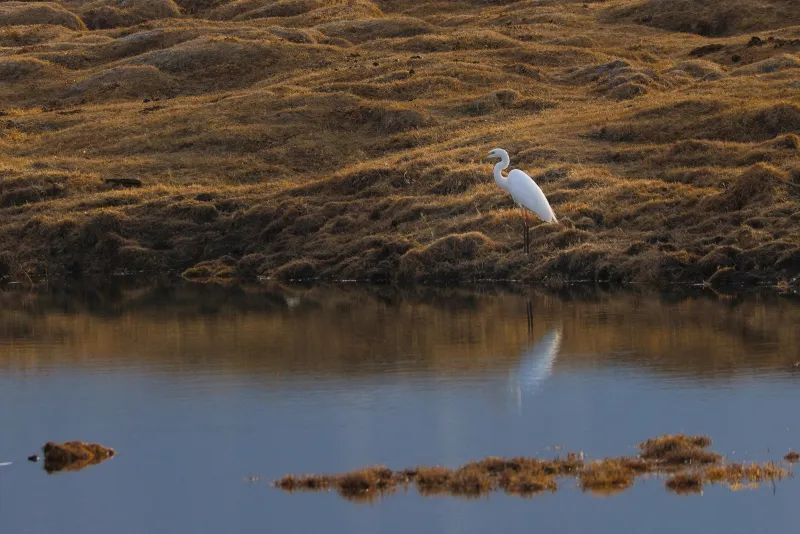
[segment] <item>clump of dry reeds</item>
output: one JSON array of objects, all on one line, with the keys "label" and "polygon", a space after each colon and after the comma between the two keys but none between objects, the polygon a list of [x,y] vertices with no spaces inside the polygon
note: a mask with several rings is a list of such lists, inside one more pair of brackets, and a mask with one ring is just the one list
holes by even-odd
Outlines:
[{"label": "clump of dry reeds", "polygon": [[76,471],[104,461],[114,456],[116,451],[99,444],[75,441],[61,443],[49,442],[43,446],[44,460],[44,469],[50,473],[61,471]]},{"label": "clump of dry reeds", "polygon": [[681,434],[663,436],[645,441],[640,445],[641,455],[643,459],[655,462],[667,467],[713,464],[721,461],[721,455],[705,449],[711,445],[710,439],[705,436],[688,436]]},{"label": "clump of dry reeds", "polygon": [[789,470],[773,462],[746,464],[725,464],[720,454],[706,450],[712,443],[708,437],[677,434],[652,438],[640,444],[641,455],[632,457],[615,457],[585,462],[582,455],[571,453],[564,458],[544,459],[521,457],[509,458],[491,457],[468,463],[456,469],[439,466],[424,466],[397,471],[381,466],[362,469],[338,475],[314,475],[298,476],[288,475],[276,481],[274,486],[287,491],[313,491],[334,489],[344,497],[357,500],[369,500],[391,493],[399,487],[415,486],[421,495],[449,495],[465,497],[478,497],[493,491],[503,491],[508,494],[529,497],[545,491],[558,491],[557,478],[575,477],[582,489],[597,495],[611,495],[631,488],[637,477],[647,474],[668,475],[665,485],[671,491],[681,494],[700,493],[705,484],[725,484],[734,489],[747,485],[753,486],[766,481],[779,480],[789,475]]}]

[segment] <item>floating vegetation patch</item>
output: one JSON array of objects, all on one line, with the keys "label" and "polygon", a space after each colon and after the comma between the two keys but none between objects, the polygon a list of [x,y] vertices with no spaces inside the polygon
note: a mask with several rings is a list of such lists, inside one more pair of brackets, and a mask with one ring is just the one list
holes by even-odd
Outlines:
[{"label": "floating vegetation patch", "polygon": [[48,442],[43,446],[44,460],[44,468],[49,473],[64,471],[77,471],[89,466],[98,464],[114,456],[116,452],[112,449],[95,443],[89,443],[76,441],[61,443]]},{"label": "floating vegetation patch", "polygon": [[[540,493],[557,491],[559,478],[575,478],[582,490],[598,495],[611,495],[631,488],[638,476],[667,476],[665,487],[670,491],[684,495],[702,493],[704,487],[710,484],[727,485],[730,489],[755,488],[765,482],[773,482],[791,475],[788,467],[774,462],[743,464],[726,462],[722,455],[710,450],[711,440],[707,436],[663,435],[639,444],[640,454],[636,456],[607,458],[586,462],[582,453],[569,453],[564,458],[544,459],[525,457],[506,458],[491,457],[468,463],[454,469],[441,466],[425,466],[396,471],[384,466],[373,466],[342,474],[308,475],[287,475],[274,482],[274,486],[286,491],[337,491],[342,497],[358,501],[370,501],[414,485],[421,495],[447,495],[472,498],[499,491],[512,495],[531,497]],[[798,454],[792,451],[784,457],[788,463],[798,460]]]}]

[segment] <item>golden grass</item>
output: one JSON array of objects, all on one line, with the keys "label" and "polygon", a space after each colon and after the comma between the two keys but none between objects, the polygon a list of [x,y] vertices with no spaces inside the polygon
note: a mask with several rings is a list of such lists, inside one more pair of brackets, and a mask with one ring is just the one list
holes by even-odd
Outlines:
[{"label": "golden grass", "polygon": [[95,443],[89,443],[76,441],[61,443],[48,442],[43,447],[45,470],[50,473],[61,471],[78,471],[88,466],[100,463],[114,456],[114,450]]},{"label": "golden grass", "polygon": [[702,474],[703,480],[712,483],[724,483],[733,489],[739,489],[747,487],[752,488],[758,487],[763,482],[780,480],[790,475],[789,471],[785,468],[773,462],[769,462],[762,464],[740,464],[736,463],[709,467],[704,470]]},{"label": "golden grass", "polygon": [[[616,283],[774,284],[789,289],[800,285],[800,99],[797,92],[800,39],[791,0],[681,0],[679,9],[654,0],[523,2],[434,1],[150,0],[127,2],[65,0],[61,2],[5,2],[0,5],[0,87],[0,251],[12,251],[7,278],[60,281],[87,274],[171,272],[206,280],[264,277],[460,282],[510,278],[556,286],[580,280]],[[531,230],[531,256],[522,253],[521,219],[491,180],[491,167],[480,159],[495,145],[509,149],[513,165],[528,171],[548,195],[562,225],[536,224]],[[143,186],[129,189],[107,180],[137,178]],[[247,258],[245,269],[229,268]]]},{"label": "golden grass", "polygon": [[613,458],[588,463],[579,474],[579,480],[581,488],[585,491],[590,491],[602,495],[610,495],[625,490],[632,486],[637,472],[630,468],[623,459]]},{"label": "golden grass", "polygon": [[712,443],[706,436],[665,435],[640,443],[640,456],[607,458],[584,463],[582,455],[571,453],[565,457],[550,460],[524,457],[509,458],[491,457],[468,463],[456,469],[439,466],[422,466],[395,472],[383,466],[371,467],[337,475],[312,475],[298,476],[288,475],[274,482],[274,486],[286,491],[320,491],[336,489],[341,496],[359,501],[368,501],[393,492],[398,488],[414,484],[421,495],[448,495],[471,498],[483,496],[493,491],[502,491],[511,495],[530,497],[545,491],[555,492],[558,488],[557,477],[575,477],[581,489],[599,496],[609,496],[631,488],[637,477],[647,474],[668,475],[665,485],[668,490],[683,495],[701,493],[705,484],[725,484],[734,490],[746,487],[756,487],[766,481],[774,482],[790,475],[789,470],[773,462],[745,464],[724,464],[721,455],[710,452],[699,462],[674,461],[676,451],[682,451],[682,459],[688,450],[702,450]]},{"label": "golden grass", "polygon": [[688,436],[681,434],[667,435],[645,441],[640,445],[641,455],[643,459],[657,462],[665,466],[682,466],[712,464],[718,463],[721,459],[721,455],[705,449],[711,445],[710,439],[705,436]]}]

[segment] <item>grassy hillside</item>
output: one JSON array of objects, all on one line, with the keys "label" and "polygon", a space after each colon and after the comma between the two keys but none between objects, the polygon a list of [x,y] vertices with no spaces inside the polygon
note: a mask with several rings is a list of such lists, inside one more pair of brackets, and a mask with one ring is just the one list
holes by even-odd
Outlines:
[{"label": "grassy hillside", "polygon": [[[720,286],[757,283],[800,286],[800,14],[791,0],[677,0],[542,1],[280,0],[64,0],[60,2],[1,2],[0,18],[0,277],[51,281],[92,274],[172,271],[194,279],[250,277],[444,281],[510,278],[553,285],[579,280],[660,284],[707,281]],[[527,170],[543,188],[562,224],[532,227],[530,256],[522,252],[522,222],[518,212],[491,180],[491,165],[481,158],[496,145],[510,150],[513,166]],[[141,188],[112,182],[136,177]]]}]

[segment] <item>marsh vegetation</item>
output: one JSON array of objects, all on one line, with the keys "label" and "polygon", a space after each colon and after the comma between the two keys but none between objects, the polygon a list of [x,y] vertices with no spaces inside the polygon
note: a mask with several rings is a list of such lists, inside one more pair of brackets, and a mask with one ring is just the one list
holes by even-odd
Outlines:
[{"label": "marsh vegetation", "polygon": [[[792,531],[798,477],[782,478],[797,458],[800,428],[793,423],[799,401],[798,303],[772,293],[721,299],[709,294],[659,294],[571,288],[557,293],[486,286],[482,289],[345,285],[231,286],[188,284],[0,292],[0,406],[0,428],[15,429],[2,435],[0,478],[3,526],[14,532],[114,532],[136,534],[158,527],[171,532],[219,532],[268,528],[283,532],[311,532],[342,525],[350,532],[375,532],[440,531],[440,523],[459,525],[458,532],[486,532],[502,523],[504,532],[530,532],[531,516],[548,531],[619,533],[619,521],[653,522],[655,534],[703,529]],[[79,472],[48,477],[39,465],[24,461],[33,444],[78,437],[112,445],[121,452],[112,460]],[[287,492],[269,485],[287,473],[347,473],[283,479]],[[386,496],[373,506],[355,506],[337,493],[360,502]],[[702,490],[704,499],[675,497],[673,492],[692,494]],[[680,435],[636,442],[667,431]],[[297,492],[304,487],[329,488],[324,492]]]},{"label": "marsh vegetation", "polygon": [[44,455],[44,469],[49,473],[65,471],[78,471],[92,465],[98,464],[116,455],[114,450],[99,444],[76,441],[70,441],[62,443],[48,442],[41,448]]},{"label": "marsh vegetation", "polygon": [[[800,270],[800,129],[798,13],[792,0],[735,1],[683,0],[677,4],[644,0],[582,1],[432,1],[168,0],[129,2],[63,0],[59,2],[3,2],[0,8],[0,177],[0,276],[30,282],[126,272],[169,272],[197,280],[226,280],[258,277],[468,282],[483,279],[513,279],[556,285],[578,280],[665,285],[676,282],[797,287]],[[479,159],[494,145],[509,149],[514,164],[530,173],[544,190],[563,225],[532,228],[530,257],[522,252],[519,215],[491,181],[490,167]]]},{"label": "marsh vegetation", "polygon": [[452,469],[441,467],[419,467],[395,471],[383,466],[370,467],[337,475],[287,475],[275,481],[274,486],[286,491],[310,491],[335,490],[344,498],[368,501],[414,485],[422,495],[448,494],[453,496],[476,497],[495,491],[528,497],[546,491],[557,491],[557,478],[576,477],[582,490],[601,495],[610,495],[631,488],[636,477],[644,475],[669,475],[664,486],[671,491],[682,494],[700,493],[705,484],[726,484],[734,490],[745,486],[756,487],[763,482],[774,482],[788,476],[790,472],[787,467],[774,462],[745,464],[725,462],[721,455],[707,449],[712,441],[707,436],[688,436],[679,434],[660,436],[641,443],[639,456],[608,458],[584,462],[583,454],[571,453],[565,457],[548,460],[526,457],[508,458],[490,457]]}]

